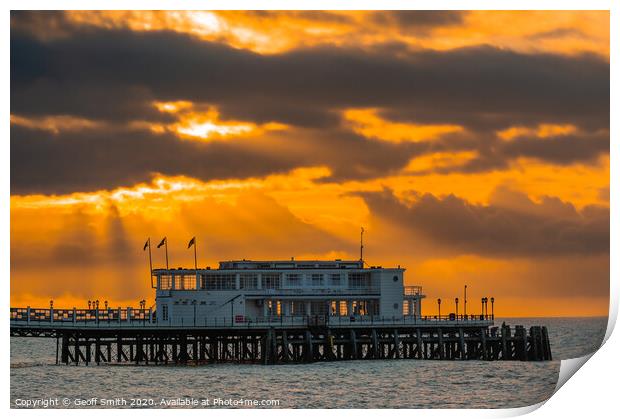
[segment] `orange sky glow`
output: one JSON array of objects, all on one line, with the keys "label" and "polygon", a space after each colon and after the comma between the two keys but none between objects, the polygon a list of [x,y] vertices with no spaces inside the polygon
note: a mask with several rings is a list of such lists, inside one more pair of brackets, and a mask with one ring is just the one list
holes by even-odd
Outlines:
[{"label": "orange sky glow", "polygon": [[[467,284],[471,308],[478,308],[481,296],[495,296],[497,316],[607,316],[609,285],[609,129],[604,92],[587,86],[574,92],[601,108],[573,106],[559,75],[567,68],[580,76],[597,87],[609,59],[609,14],[605,12],[507,12],[477,11],[451,15],[404,15],[367,12],[71,11],[60,14],[30,13],[12,14],[12,48],[49,49],[50,60],[12,81],[11,125],[11,306],[47,306],[51,298],[57,307],[85,306],[87,300],[109,301],[111,306],[135,305],[143,298],[153,305],[144,240],[168,237],[171,266],[193,266],[193,253],[186,248],[189,238],[197,236],[198,266],[214,266],[227,259],[358,258],[360,225],[365,227],[365,258],[370,265],[404,266],[407,285],[421,285],[427,297],[423,314],[435,314],[436,298],[453,302]],[[369,75],[339,90],[344,81],[327,86],[299,73],[308,67],[319,78],[340,77],[339,65],[321,65],[349,53],[342,64],[350,74],[367,71]],[[505,81],[478,76],[480,60],[489,60],[492,71],[508,74],[517,67],[511,83],[531,84],[532,89],[504,89]],[[107,58],[80,73],[61,60],[72,62],[93,45]],[[179,75],[152,67],[149,59],[178,62]],[[363,80],[385,81],[385,87],[371,92]],[[399,86],[389,80],[401,76],[401,66],[412,66]],[[154,248],[154,266],[163,266],[163,253]],[[428,83],[453,88],[428,92]],[[134,55],[148,64],[123,63]],[[183,43],[199,52],[184,56]],[[226,59],[241,74],[231,76]],[[54,74],[66,75],[58,89]],[[551,100],[540,107],[538,93]],[[540,83],[547,75],[553,73],[552,83]],[[46,97],[42,105],[32,105],[35,99]],[[406,79],[414,70],[420,79]],[[568,74],[566,86],[575,85]]]}]

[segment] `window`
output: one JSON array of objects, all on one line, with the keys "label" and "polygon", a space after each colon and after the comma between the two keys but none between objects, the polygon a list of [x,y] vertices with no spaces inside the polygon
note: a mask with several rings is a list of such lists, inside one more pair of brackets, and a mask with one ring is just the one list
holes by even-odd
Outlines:
[{"label": "window", "polygon": [[241,274],[240,275],[240,287],[241,289],[245,289],[252,290],[257,289],[258,279],[258,275],[256,274],[247,273],[243,273]]},{"label": "window", "polygon": [[172,276],[170,275],[161,275],[159,281],[160,282],[159,289],[163,290],[167,290],[171,289],[172,285]]},{"label": "window", "polygon": [[184,290],[189,289],[195,289],[196,287],[196,275],[194,274],[186,274],[182,275],[178,275],[177,278],[178,283],[176,284],[178,289]]},{"label": "window", "polygon": [[341,278],[342,274],[338,273],[334,273],[336,274],[331,274],[331,284],[334,285],[340,285],[341,283]]},{"label": "window", "polygon": [[371,283],[370,272],[354,272],[349,274],[349,289],[363,289],[370,288]]},{"label": "window", "polygon": [[262,285],[264,289],[280,289],[280,274],[278,273],[263,273],[262,276]]},{"label": "window", "polygon": [[395,275],[394,277],[393,275],[393,281],[396,282],[397,282],[399,278],[397,278],[399,277]]},{"label": "window", "polygon": [[162,320],[164,321],[168,321],[168,306],[169,305],[165,304],[163,305],[162,306]]},{"label": "window", "polygon": [[235,289],[235,274],[221,274],[205,274],[201,275],[201,289],[216,290],[228,290]]},{"label": "window", "polygon": [[313,286],[322,286],[323,284],[323,274],[319,274],[321,273],[317,274],[313,274],[311,275],[312,283]]},{"label": "window", "polygon": [[301,283],[301,275],[299,274],[286,274],[287,281],[287,285],[290,287],[298,287]]}]

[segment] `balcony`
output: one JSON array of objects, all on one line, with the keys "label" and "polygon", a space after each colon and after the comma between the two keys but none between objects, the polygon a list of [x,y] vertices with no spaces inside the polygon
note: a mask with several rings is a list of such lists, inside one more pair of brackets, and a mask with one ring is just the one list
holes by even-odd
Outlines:
[{"label": "balcony", "polygon": [[405,286],[404,289],[404,296],[421,296],[422,294],[422,287],[420,286]]}]

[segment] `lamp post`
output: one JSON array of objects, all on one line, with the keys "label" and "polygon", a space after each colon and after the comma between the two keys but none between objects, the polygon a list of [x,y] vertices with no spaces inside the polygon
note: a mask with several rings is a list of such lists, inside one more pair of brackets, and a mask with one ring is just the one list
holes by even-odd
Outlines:
[{"label": "lamp post", "polygon": [[484,307],[485,299],[483,296],[481,299],[481,318],[484,319]]},{"label": "lamp post", "polygon": [[438,307],[438,319],[441,320],[441,299],[439,298],[437,299]]},{"label": "lamp post", "polygon": [[458,321],[458,305],[459,301],[458,297],[455,298],[456,314],[456,318]]},{"label": "lamp post", "polygon": [[466,311],[467,305],[467,285],[465,285],[464,288],[464,303],[463,314],[466,319],[467,316],[467,309]]},{"label": "lamp post", "polygon": [[465,285],[465,292],[463,298],[463,318],[464,316],[467,320],[467,285]]},{"label": "lamp post", "polygon": [[494,299],[495,301],[494,297],[491,297],[490,301],[491,301],[492,314],[491,317],[493,321],[494,319]]}]

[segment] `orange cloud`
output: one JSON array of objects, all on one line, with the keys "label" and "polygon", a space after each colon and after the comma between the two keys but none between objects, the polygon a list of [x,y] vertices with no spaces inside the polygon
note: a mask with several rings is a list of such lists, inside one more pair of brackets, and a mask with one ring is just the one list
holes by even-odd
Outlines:
[{"label": "orange cloud", "polygon": [[366,11],[293,12],[207,11],[68,11],[70,21],[84,25],[93,25],[106,28],[126,28],[137,31],[171,30],[192,35],[210,41],[224,42],[236,48],[242,48],[265,54],[278,53],[296,48],[319,45],[370,47],[391,42],[401,42],[413,48],[425,48],[443,50],[484,44],[513,49],[522,52],[551,52],[569,54],[591,52],[605,56],[609,56],[609,11],[468,11],[458,24],[437,25],[428,31],[418,31],[415,21],[410,27],[400,25],[388,19],[376,19],[372,12]]},{"label": "orange cloud", "polygon": [[78,131],[88,129],[96,129],[104,126],[100,122],[68,115],[52,116],[48,116],[36,118],[27,118],[22,116],[11,114],[10,119],[11,124],[22,126],[33,129],[45,130],[57,134],[61,131]]},{"label": "orange cloud", "polygon": [[345,125],[355,132],[368,138],[398,143],[403,142],[415,142],[435,139],[445,134],[463,131],[462,126],[445,124],[443,125],[425,125],[419,124],[394,122],[386,120],[379,116],[377,109],[350,109],[343,112],[343,116],[345,121]]},{"label": "orange cloud", "polygon": [[[166,129],[177,134],[180,137],[186,139],[194,139],[204,141],[222,140],[232,137],[237,138],[251,135],[256,136],[269,131],[285,130],[287,126],[283,124],[273,122],[264,124],[256,124],[242,121],[228,120],[224,121],[220,119],[219,113],[215,107],[205,107],[196,108],[191,102],[183,101],[177,101],[175,102],[155,102],[154,105],[160,112],[175,114],[178,118],[178,122],[166,126]],[[155,130],[160,126],[155,125]]]},{"label": "orange cloud", "polygon": [[416,157],[412,159],[404,170],[406,172],[424,172],[446,168],[457,168],[476,158],[479,154],[475,151],[465,151],[461,152],[437,152]]},{"label": "orange cloud", "polygon": [[539,124],[536,128],[521,126],[514,126],[501,131],[496,132],[498,137],[504,140],[511,140],[515,138],[529,136],[541,138],[545,138],[568,135],[577,132],[577,127],[571,124],[557,125],[559,124]]}]

